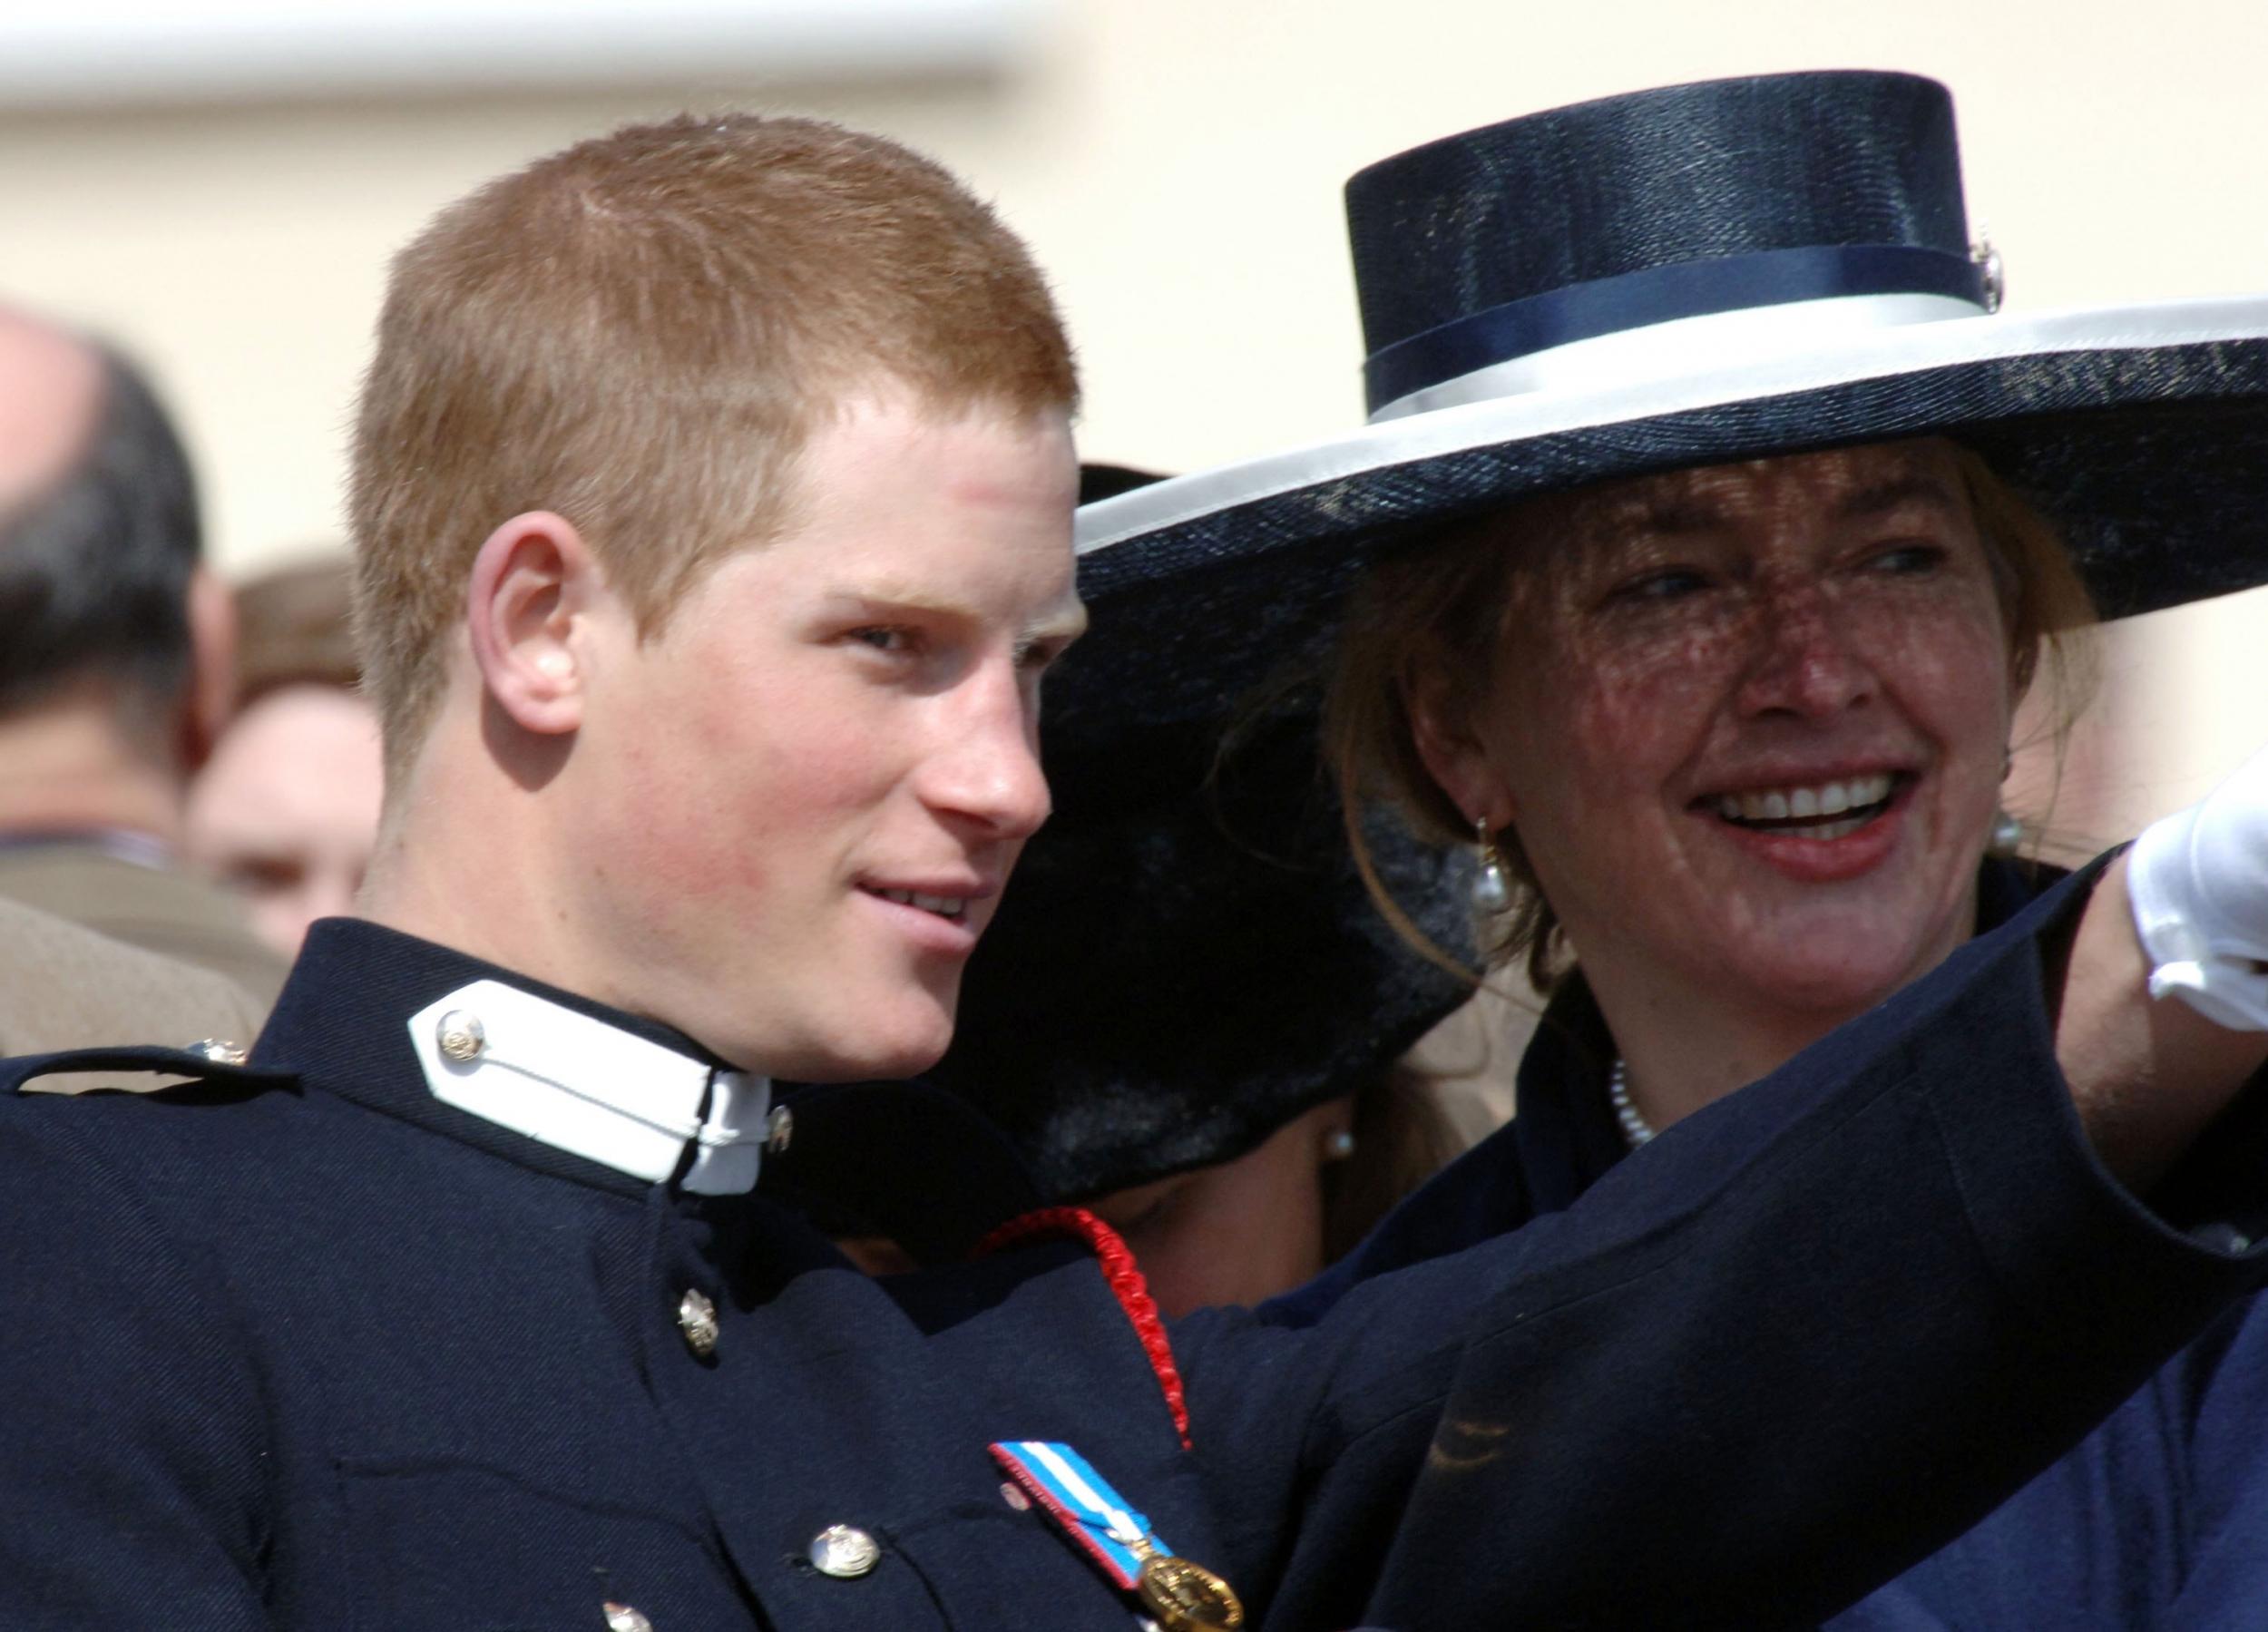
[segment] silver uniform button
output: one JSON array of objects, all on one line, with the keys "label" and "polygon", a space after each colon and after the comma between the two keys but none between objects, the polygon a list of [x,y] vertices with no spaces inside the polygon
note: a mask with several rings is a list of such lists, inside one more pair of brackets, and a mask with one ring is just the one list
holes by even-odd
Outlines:
[{"label": "silver uniform button", "polygon": [[682,1296],[678,1311],[678,1321],[688,1346],[695,1356],[707,1360],[715,1353],[720,1333],[716,1308],[711,1300],[697,1289],[689,1289]]},{"label": "silver uniform button", "polygon": [[210,1038],[189,1044],[185,1051],[198,1055],[211,1063],[230,1066],[242,1066],[248,1059],[247,1050],[234,1041]]},{"label": "silver uniform button", "polygon": [[777,1106],[770,1111],[767,1123],[766,1148],[770,1154],[779,1156],[787,1153],[791,1145],[794,1130],[794,1119],[792,1111],[787,1106]]},{"label": "silver uniform button", "polygon": [[828,1527],[813,1539],[808,1550],[809,1559],[818,1571],[832,1578],[849,1579],[862,1577],[872,1570],[880,1559],[881,1549],[871,1535],[862,1529],[840,1524]]},{"label": "silver uniform button", "polygon": [[609,1601],[603,1605],[608,1632],[653,1632],[652,1622],[635,1608],[628,1605]]},{"label": "silver uniform button", "polygon": [[468,1010],[451,1010],[444,1013],[437,1022],[436,1036],[439,1051],[448,1060],[461,1063],[469,1061],[480,1056],[485,1049],[484,1027],[477,1015]]}]

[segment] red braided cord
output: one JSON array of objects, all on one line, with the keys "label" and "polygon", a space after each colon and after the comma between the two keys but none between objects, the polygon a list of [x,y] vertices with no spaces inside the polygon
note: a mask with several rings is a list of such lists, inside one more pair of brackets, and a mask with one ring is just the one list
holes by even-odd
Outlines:
[{"label": "red braided cord", "polygon": [[1068,1237],[1082,1241],[1095,1253],[1109,1285],[1131,1323],[1155,1373],[1184,1449],[1191,1449],[1184,1385],[1175,1362],[1164,1324],[1132,1252],[1111,1226],[1085,1208],[1061,1207],[1037,1210],[1007,1222],[986,1236],[975,1250],[979,1256],[1041,1238]]}]

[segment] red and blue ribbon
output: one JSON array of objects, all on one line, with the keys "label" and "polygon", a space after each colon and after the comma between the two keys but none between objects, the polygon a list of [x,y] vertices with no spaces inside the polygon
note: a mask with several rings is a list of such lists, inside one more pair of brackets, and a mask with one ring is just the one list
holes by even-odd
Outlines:
[{"label": "red and blue ribbon", "polygon": [[1149,1518],[1132,1507],[1080,1454],[1063,1442],[1025,1441],[992,1443],[992,1455],[1036,1504],[1122,1589],[1134,1590],[1145,1559],[1155,1554],[1170,1554],[1173,1549],[1150,1531]]}]

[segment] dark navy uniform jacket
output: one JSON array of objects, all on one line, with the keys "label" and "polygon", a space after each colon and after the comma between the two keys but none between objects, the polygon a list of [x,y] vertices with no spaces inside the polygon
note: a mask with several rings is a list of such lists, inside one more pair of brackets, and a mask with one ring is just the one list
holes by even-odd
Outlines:
[{"label": "dark navy uniform jacket", "polygon": [[[0,1626],[28,1627],[600,1628],[628,1606],[656,1628],[1129,1628],[1133,1608],[1035,1510],[1006,1501],[988,1445],[1022,1437],[1070,1443],[1178,1550],[1227,1576],[1264,1627],[1790,1624],[1850,1600],[1982,1516],[2263,1275],[2222,1217],[2249,1226],[2261,1184],[2207,1182],[2146,1212],[2107,1178],[2085,1144],[2054,1067],[2032,929],[1983,941],[1846,1034],[1831,1069],[1804,1060],[1668,1139],[1643,1184],[1602,1180],[1581,1203],[1509,1236],[1355,1285],[1308,1327],[1210,1312],[1175,1328],[1195,1449],[1184,1451],[1149,1355],[1084,1248],[1048,1245],[884,1283],[863,1277],[768,1191],[712,1196],[572,1155],[438,1099],[408,1021],[485,979],[699,1059],[687,1039],[374,926],[331,921],[314,933],[249,1068],[154,1095],[0,1095],[0,1205],[8,1300],[0,1363]],[[880,1559],[850,1579],[813,1568],[811,1539],[836,1524],[871,1535]],[[714,1303],[713,1343],[698,1353],[680,1320],[689,1290]]]},{"label": "dark navy uniform jacket", "polygon": [[[1964,1536],[1830,1623],[1836,1632],[1939,1632],[1952,1627],[2233,1628],[2268,1625],[2268,1299],[2249,1298],[2231,1308],[2076,1448]],[[1586,989],[1573,979],[1556,998],[1519,1072],[1516,1120],[1478,1146],[1331,1275],[1271,1306],[1270,1317],[1299,1324],[1315,1320],[1361,1278],[1492,1236],[1569,1207],[1629,1155],[1604,1086],[1613,1044]],[[1988,930],[2058,904],[2034,902],[2060,875],[1992,861],[1983,871],[1979,918]],[[2236,1157],[2244,1137],[2234,1129],[2177,1183],[2213,1187],[2207,1170]],[[1633,1182],[1650,1176],[1656,1156],[1675,1147],[1657,1142],[1626,1174]]]}]

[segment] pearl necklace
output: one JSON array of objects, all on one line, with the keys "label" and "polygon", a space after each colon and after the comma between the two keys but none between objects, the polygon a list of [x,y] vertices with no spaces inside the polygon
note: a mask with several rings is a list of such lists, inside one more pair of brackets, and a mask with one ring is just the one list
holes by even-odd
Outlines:
[{"label": "pearl necklace", "polygon": [[1626,1060],[1618,1058],[1611,1068],[1608,1083],[1610,1103],[1628,1147],[1634,1150],[1653,1138],[1657,1133],[1635,1105],[1629,1095]]}]

